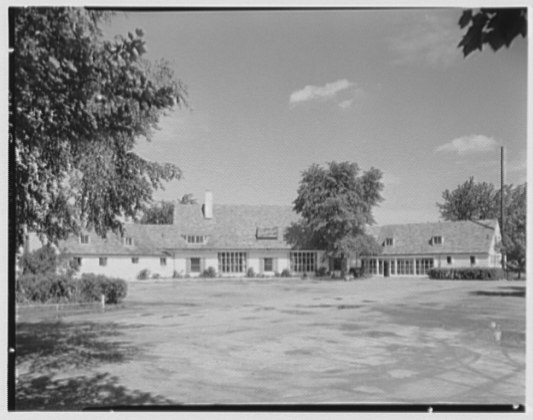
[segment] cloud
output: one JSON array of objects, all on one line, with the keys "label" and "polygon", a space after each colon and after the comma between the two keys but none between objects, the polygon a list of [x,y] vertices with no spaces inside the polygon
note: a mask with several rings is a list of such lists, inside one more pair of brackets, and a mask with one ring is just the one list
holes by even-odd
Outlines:
[{"label": "cloud", "polygon": [[494,138],[481,135],[472,135],[470,136],[465,136],[457,138],[436,148],[436,152],[455,152],[462,156],[468,154],[493,151],[497,149],[498,144]]},{"label": "cloud", "polygon": [[[290,96],[289,101],[292,106],[308,101],[319,100],[329,100],[333,99],[341,92],[351,90],[355,87],[355,84],[345,79],[340,79],[334,82],[328,83],[322,86],[307,85],[302,89],[293,92]],[[342,106],[339,104],[342,108],[348,107],[352,104],[346,100],[342,102]]]},{"label": "cloud", "polygon": [[337,105],[342,109],[347,109],[351,107],[354,101],[354,98],[353,98],[342,101]]},{"label": "cloud", "polygon": [[[426,13],[423,17],[416,13],[408,17],[409,20],[404,21],[402,27],[403,32],[390,40],[390,48],[394,54],[393,63],[398,64],[414,64],[422,62],[433,67],[448,67],[456,60],[461,58],[461,53],[457,46],[461,36],[461,33],[457,25],[458,17],[453,14],[440,12],[434,12],[430,14]],[[414,22],[409,19],[416,19]]]}]

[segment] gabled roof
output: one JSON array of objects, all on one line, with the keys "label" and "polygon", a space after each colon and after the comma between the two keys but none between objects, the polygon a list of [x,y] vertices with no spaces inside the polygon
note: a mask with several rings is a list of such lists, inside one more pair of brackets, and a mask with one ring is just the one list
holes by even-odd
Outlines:
[{"label": "gabled roof", "polygon": [[[464,221],[393,225],[367,227],[367,232],[376,238],[379,244],[383,244],[386,238],[393,238],[393,246],[383,246],[382,255],[426,254],[447,253],[488,253],[495,233],[499,234],[499,228],[497,220],[483,220],[479,221]],[[442,244],[433,244],[432,238],[436,236],[442,237]]]},{"label": "gabled roof", "polygon": [[[293,222],[298,220],[298,216],[293,212],[291,206],[283,206],[265,205],[261,206],[243,205],[213,205],[213,217],[209,219],[204,218],[201,205],[176,205],[174,213],[174,225],[156,225],[126,224],[124,237],[132,237],[134,241],[133,245],[127,247],[121,237],[110,232],[105,239],[100,237],[94,233],[89,233],[90,238],[88,244],[81,244],[78,237],[73,236],[60,243],[60,250],[68,254],[83,255],[160,255],[177,250],[194,249],[236,250],[243,249],[288,249],[292,248],[283,239],[284,230]],[[278,234],[276,238],[263,239],[257,236],[258,229],[271,229],[278,228]],[[182,235],[196,235],[207,236],[207,241],[203,244],[187,242]]]}]

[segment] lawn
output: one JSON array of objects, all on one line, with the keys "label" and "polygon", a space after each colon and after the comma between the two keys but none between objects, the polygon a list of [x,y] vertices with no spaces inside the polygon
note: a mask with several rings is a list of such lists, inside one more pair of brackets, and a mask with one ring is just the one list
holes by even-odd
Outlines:
[{"label": "lawn", "polygon": [[60,319],[19,319],[17,326],[16,365],[17,369],[16,408],[22,410],[76,410],[88,407],[149,404],[228,403],[440,403],[495,403],[524,404],[525,397],[525,281],[436,281],[425,279],[373,279],[352,281],[217,279],[130,282],[127,298],[121,306],[107,311],[66,316]]}]

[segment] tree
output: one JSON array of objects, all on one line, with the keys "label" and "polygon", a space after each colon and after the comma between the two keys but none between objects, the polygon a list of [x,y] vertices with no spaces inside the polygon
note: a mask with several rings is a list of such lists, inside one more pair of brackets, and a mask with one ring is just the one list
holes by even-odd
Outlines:
[{"label": "tree", "polygon": [[504,207],[505,221],[503,225],[500,212],[501,190],[495,188],[493,184],[483,182],[479,183],[474,182],[474,178],[472,177],[453,191],[445,190],[442,195],[444,203],[437,203],[442,219],[451,221],[464,220],[498,219],[503,232],[502,243],[502,250],[506,255],[509,268],[520,272],[525,270],[526,256],[526,183],[517,186],[505,185],[503,193],[504,197]]},{"label": "tree", "polygon": [[154,190],[163,187],[163,182],[179,178],[182,172],[174,165],[147,161],[134,153],[134,145],[140,138],[149,139],[161,115],[177,104],[185,104],[186,89],[175,78],[168,64],[163,61],[152,63],[142,58],[146,50],[141,29],[112,41],[104,40],[99,25],[109,14],[78,8],[29,8],[10,8],[10,17],[13,30],[10,58],[12,73],[9,96],[10,101],[9,142],[14,151],[15,180],[12,195],[16,209],[16,218],[12,221],[17,248],[23,243],[25,230],[32,231],[54,243],[72,233],[77,233],[83,228],[93,229],[102,236],[109,230],[122,231],[122,216],[134,217],[151,199]]},{"label": "tree", "polygon": [[476,50],[482,50],[483,45],[487,44],[491,47],[493,51],[497,51],[503,46],[509,47],[514,39],[520,35],[525,38],[527,34],[527,8],[509,8],[503,9],[481,8],[475,12],[471,9],[466,10],[462,13],[459,23],[460,29],[468,28],[458,46],[462,48],[464,57]]},{"label": "tree", "polygon": [[498,217],[499,213],[499,209],[497,205],[497,192],[492,184],[484,182],[476,183],[472,177],[467,181],[452,191],[446,190],[441,194],[444,200],[443,204],[437,203],[442,218],[445,220],[455,221],[460,220],[471,220],[492,219]]},{"label": "tree", "polygon": [[148,208],[144,213],[140,221],[141,224],[173,224],[174,203],[166,201],[162,201],[154,206]]},{"label": "tree", "polygon": [[313,247],[310,249],[325,249],[328,256],[342,259],[343,275],[349,258],[355,255],[371,253],[378,253],[381,249],[373,238],[365,234],[365,226],[374,223],[371,209],[382,200],[381,193],[383,186],[381,181],[382,173],[378,169],[372,168],[360,176],[358,164],[346,162],[329,162],[325,168],[313,163],[308,170],[303,172],[293,209],[302,217],[301,222],[290,227],[284,237],[296,247]]},{"label": "tree", "polygon": [[187,193],[189,194],[184,194],[179,201],[179,204],[197,204],[197,199],[194,198],[192,193]]},{"label": "tree", "polygon": [[512,189],[508,195],[509,199],[507,201],[504,232],[504,236],[503,240],[507,258],[508,268],[517,272],[520,278],[521,272],[525,272],[526,264],[527,211],[526,213],[527,200],[526,196],[527,192],[526,184],[525,183]]}]

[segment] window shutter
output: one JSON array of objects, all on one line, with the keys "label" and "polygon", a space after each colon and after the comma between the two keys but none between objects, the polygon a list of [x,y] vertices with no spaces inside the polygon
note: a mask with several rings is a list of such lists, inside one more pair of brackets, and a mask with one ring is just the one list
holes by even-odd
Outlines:
[{"label": "window shutter", "polygon": [[206,263],[205,258],[200,258],[200,270],[201,274],[206,268],[205,265]]},{"label": "window shutter", "polygon": [[192,259],[188,258],[186,260],[186,273],[190,273],[191,271],[191,260]]},{"label": "window shutter", "polygon": [[278,258],[273,258],[273,268],[274,272],[277,272],[278,270]]},{"label": "window shutter", "polygon": [[264,258],[260,258],[259,261],[259,272],[262,273],[264,272]]}]

